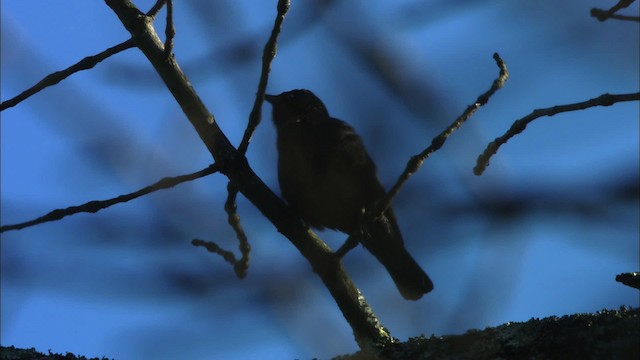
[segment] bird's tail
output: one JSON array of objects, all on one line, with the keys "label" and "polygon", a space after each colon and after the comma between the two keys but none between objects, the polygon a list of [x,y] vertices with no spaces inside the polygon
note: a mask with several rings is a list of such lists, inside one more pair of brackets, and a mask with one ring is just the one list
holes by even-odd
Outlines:
[{"label": "bird's tail", "polygon": [[404,246],[403,240],[395,219],[392,209],[388,208],[385,212],[383,216],[368,225],[362,240],[364,247],[376,257],[380,263],[382,263],[389,273],[403,297],[408,300],[418,300],[425,294],[433,290],[433,283],[429,277],[408,252]]}]

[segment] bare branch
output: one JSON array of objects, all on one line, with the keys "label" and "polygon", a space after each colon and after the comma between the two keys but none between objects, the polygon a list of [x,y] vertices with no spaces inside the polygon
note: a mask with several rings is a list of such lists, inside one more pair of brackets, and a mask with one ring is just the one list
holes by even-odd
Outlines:
[{"label": "bare branch", "polygon": [[378,348],[394,341],[390,334],[380,323],[330,248],[301,222],[299,218],[286,206],[282,200],[267,187],[251,168],[242,153],[235,149],[217,124],[216,120],[199,98],[190,82],[180,68],[175,60],[167,61],[163,51],[164,47],[150,21],[128,0],[104,0],[136,40],[136,44],[156,70],[211,154],[219,165],[220,169],[249,201],[258,208],[299,251],[306,258],[332,295],[352,329],[356,340],[361,348],[374,351]]},{"label": "bare branch", "polygon": [[[200,246],[206,248],[209,252],[214,253],[219,255],[226,261],[233,265],[235,270],[236,265],[238,262],[235,257],[235,255],[231,252],[223,249],[215,243],[206,241],[199,239],[193,239],[191,244],[197,247]],[[236,271],[236,275],[241,279],[245,276],[240,276]]]},{"label": "bare branch", "polygon": [[473,170],[475,175],[481,175],[489,164],[490,158],[497,152],[501,145],[505,144],[511,138],[525,130],[528,124],[539,117],[548,116],[552,116],[564,112],[583,110],[591,107],[600,106],[610,106],[618,102],[635,101],[640,100],[640,93],[632,93],[619,95],[605,94],[598,97],[582,102],[564,105],[560,105],[548,108],[534,110],[533,112],[514,122],[508,131],[502,136],[497,138],[488,145],[482,154],[478,157],[476,165]]},{"label": "bare branch", "polygon": [[598,18],[598,20],[603,21],[607,20],[608,19],[615,19],[619,20],[626,21],[640,22],[640,16],[633,16],[614,14],[609,15],[607,11],[603,11],[603,10],[595,8],[591,10],[591,15]]},{"label": "bare branch", "polygon": [[261,111],[269,75],[271,64],[276,55],[277,47],[277,40],[286,14],[290,6],[290,0],[278,0],[277,14],[271,34],[263,50],[261,75],[259,80],[258,89],[252,110],[249,117],[249,121],[238,150],[243,154],[245,154],[253,134],[261,120]]},{"label": "bare branch", "polygon": [[629,273],[624,273],[617,275],[615,279],[617,282],[621,282],[623,284],[640,290],[640,272],[631,272]]},{"label": "bare branch", "polygon": [[154,6],[145,14],[149,17],[153,19],[165,4],[167,0],[158,0]]},{"label": "bare branch", "polygon": [[[261,120],[261,111],[269,75],[271,64],[276,55],[277,39],[282,27],[282,23],[290,5],[290,0],[279,0],[277,14],[271,34],[263,51],[261,75],[258,86],[258,90],[245,132],[239,148],[240,153],[245,154],[249,144],[251,137]],[[227,187],[228,195],[225,205],[225,210],[228,215],[228,221],[236,233],[242,255],[242,259],[238,262],[234,262],[234,269],[238,277],[243,278],[246,274],[249,264],[249,259],[250,245],[242,227],[240,221],[235,200],[237,196],[238,190],[230,180]]]},{"label": "bare branch", "polygon": [[166,177],[149,186],[143,188],[137,191],[106,200],[97,201],[91,201],[78,206],[71,206],[64,209],[57,209],[52,211],[45,215],[30,221],[17,224],[1,226],[0,233],[12,230],[17,230],[51,221],[56,221],[68,216],[83,212],[94,213],[119,203],[127,202],[134,199],[159,190],[173,187],[181,183],[197,179],[219,171],[218,165],[213,164],[208,167],[199,171],[189,174],[173,177]]},{"label": "bare branch", "polygon": [[250,244],[240,222],[240,218],[237,213],[236,196],[238,192],[232,182],[228,182],[228,197],[224,207],[228,215],[228,222],[234,230],[239,241],[239,246],[242,256],[240,260],[233,263],[236,275],[240,278],[245,278],[247,270],[249,266],[249,262]]},{"label": "bare branch", "polygon": [[620,10],[629,6],[636,1],[634,0],[621,0],[611,8],[607,10],[596,8],[592,8],[590,11],[590,15],[597,18],[599,21],[603,22],[609,19],[616,19],[620,20],[640,22],[640,17],[634,16],[619,15],[614,13]]},{"label": "bare branch", "polygon": [[492,56],[500,70],[499,75],[493,83],[489,90],[479,96],[473,104],[468,106],[462,114],[450,125],[442,132],[432,140],[431,144],[419,154],[413,156],[407,164],[405,169],[385,198],[380,204],[375,213],[375,218],[383,213],[390,205],[392,201],[407,180],[416,172],[417,172],[427,158],[434,152],[441,148],[444,144],[449,136],[473,115],[480,107],[485,105],[496,91],[503,87],[509,75],[506,65],[497,52]]},{"label": "bare branch", "polygon": [[[240,219],[236,211],[236,202],[235,202],[237,191],[232,191],[229,188],[229,196],[225,205],[225,210],[228,214],[228,221],[234,230],[239,241],[239,249],[241,253],[241,257],[238,261],[232,252],[222,249],[220,246],[213,242],[209,242],[198,239],[191,240],[194,246],[203,246],[210,252],[218,254],[233,266],[236,276],[241,279],[245,278],[249,265],[249,260],[250,246],[248,242],[248,239],[240,223]],[[234,187],[230,181],[227,187]]]},{"label": "bare branch", "polygon": [[135,46],[133,39],[130,39],[95,55],[86,57],[77,63],[64,70],[55,72],[48,75],[35,85],[15,97],[0,104],[0,111],[15,106],[26,99],[47,87],[54,85],[65,79],[71,75],[79,71],[91,69],[100,62],[113,55]]},{"label": "bare branch", "polygon": [[165,56],[168,58],[172,56],[174,45],[174,38],[176,34],[173,19],[173,0],[167,0],[166,5],[167,3],[167,13],[165,33],[165,44],[164,48]]}]

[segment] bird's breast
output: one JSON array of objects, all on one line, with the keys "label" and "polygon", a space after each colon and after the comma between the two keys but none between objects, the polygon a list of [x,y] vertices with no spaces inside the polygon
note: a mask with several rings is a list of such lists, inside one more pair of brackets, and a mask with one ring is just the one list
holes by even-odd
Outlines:
[{"label": "bird's breast", "polygon": [[[313,227],[337,229],[346,233],[350,233],[354,230],[366,201],[365,187],[361,183],[361,177],[357,170],[345,165],[345,158],[338,153],[327,151],[323,153],[315,152],[322,146],[314,146],[309,139],[305,143],[303,138],[289,139],[278,140],[279,150],[278,171],[280,187],[284,198],[293,209],[298,212],[301,217]],[[302,141],[297,143],[291,142]]]}]

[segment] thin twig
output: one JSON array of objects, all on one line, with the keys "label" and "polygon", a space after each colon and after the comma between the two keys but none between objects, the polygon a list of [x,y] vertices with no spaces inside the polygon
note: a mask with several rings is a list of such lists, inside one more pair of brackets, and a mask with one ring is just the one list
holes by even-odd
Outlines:
[{"label": "thin twig", "polygon": [[154,5],[146,14],[146,16],[153,18],[154,18],[164,5],[166,2],[166,0],[158,0]]},{"label": "thin twig", "polygon": [[166,177],[149,186],[143,188],[137,191],[106,200],[97,200],[88,202],[78,206],[72,206],[62,209],[57,209],[52,211],[45,215],[30,221],[17,224],[1,226],[0,233],[12,230],[17,230],[51,221],[56,221],[68,216],[83,212],[94,213],[116,204],[126,202],[158,190],[170,188],[184,182],[194,180],[211,174],[220,171],[217,165],[213,164],[208,167],[199,171],[192,173],[174,177]]},{"label": "thin twig", "polygon": [[[239,148],[239,153],[244,155],[246,152],[253,133],[259,124],[261,119],[261,109],[268,80],[271,64],[276,55],[277,39],[282,27],[283,20],[289,8],[290,4],[290,0],[279,0],[277,10],[277,14],[271,34],[263,51],[261,75],[258,86],[258,90],[245,132]],[[246,274],[249,264],[250,245],[241,224],[239,215],[237,213],[236,199],[238,191],[237,187],[230,181],[227,186],[228,196],[225,205],[225,210],[228,215],[228,222],[236,233],[239,243],[239,247],[243,257],[238,261],[233,262],[235,272],[238,277],[243,278]]]},{"label": "thin twig", "polygon": [[245,154],[254,132],[261,120],[261,109],[268,81],[271,64],[276,55],[277,47],[277,40],[282,27],[283,20],[290,6],[290,0],[279,0],[277,8],[277,14],[271,34],[263,50],[261,75],[258,86],[258,91],[249,117],[249,121],[239,148],[240,153]]},{"label": "thin twig", "polygon": [[[235,266],[237,262],[235,255],[231,252],[223,249],[214,242],[205,241],[200,239],[193,239],[191,244],[197,247],[201,246],[205,248],[210,252],[220,255],[224,260]],[[239,278],[243,278],[245,276],[238,276]]]},{"label": "thin twig", "polygon": [[500,57],[498,53],[494,53],[493,57],[500,70],[499,76],[494,81],[490,89],[478,97],[473,104],[468,106],[462,114],[450,125],[446,129],[433,139],[430,145],[419,154],[413,156],[408,162],[404,171],[400,176],[393,187],[387,194],[383,202],[381,202],[375,213],[375,218],[383,213],[390,205],[392,201],[407,180],[416,172],[417,172],[427,158],[434,152],[441,148],[444,144],[449,136],[473,115],[479,108],[487,103],[492,95],[498,90],[503,87],[509,75],[506,65]]},{"label": "thin twig", "polygon": [[592,13],[591,11],[592,16],[599,17],[597,18],[601,21],[605,21],[607,19],[614,19],[618,20],[627,21],[640,22],[640,16],[635,16],[621,15],[615,14],[609,15],[605,15],[606,17],[605,18],[601,20],[600,17],[602,14],[600,9],[592,9]]},{"label": "thin twig", "polygon": [[619,95],[605,94],[598,97],[582,102],[557,106],[541,109],[537,109],[524,117],[514,122],[508,131],[502,136],[497,138],[488,145],[482,154],[478,157],[476,165],[473,170],[475,175],[481,175],[489,164],[490,158],[497,152],[501,145],[505,144],[511,138],[525,130],[528,124],[538,118],[545,116],[552,116],[560,113],[585,109],[597,106],[610,106],[618,102],[635,101],[640,100],[640,93],[632,93]]},{"label": "thin twig", "polygon": [[609,19],[616,19],[620,20],[640,22],[640,17],[634,16],[629,16],[614,14],[618,11],[631,5],[636,0],[621,0],[611,8],[607,10],[596,8],[592,8],[590,11],[590,15],[597,18],[599,21],[603,22]]},{"label": "thin twig", "polygon": [[31,96],[48,87],[56,84],[73,74],[80,71],[91,69],[100,62],[113,55],[130,48],[134,47],[135,43],[133,39],[129,39],[98,54],[86,57],[77,63],[64,70],[55,72],[48,75],[35,85],[13,98],[3,102],[0,105],[0,111],[15,106]]},{"label": "thin twig", "polygon": [[239,261],[235,261],[235,257],[233,264],[236,275],[241,279],[245,277],[249,266],[249,256],[251,248],[246,235],[240,222],[240,218],[237,212],[236,198],[238,191],[229,181],[228,186],[228,197],[224,208],[228,215],[228,223],[234,230],[239,243],[239,248],[242,256]]},{"label": "thin twig", "polygon": [[167,0],[166,4],[167,6],[167,13],[165,33],[165,47],[164,45],[165,56],[168,58],[172,56],[174,45],[174,38],[176,34],[173,19],[173,0]]},{"label": "thin twig", "polygon": [[[233,253],[222,248],[214,242],[209,242],[198,239],[191,240],[194,246],[203,246],[209,251],[217,254],[221,256],[232,265],[237,277],[241,279],[245,278],[249,265],[249,260],[250,246],[248,242],[248,239],[240,223],[240,217],[237,215],[235,197],[230,195],[238,193],[229,191],[230,196],[229,196],[225,204],[225,210],[228,215],[228,221],[234,230],[239,241],[239,248],[242,256],[238,261]],[[232,187],[231,183],[229,183],[228,187]]]}]

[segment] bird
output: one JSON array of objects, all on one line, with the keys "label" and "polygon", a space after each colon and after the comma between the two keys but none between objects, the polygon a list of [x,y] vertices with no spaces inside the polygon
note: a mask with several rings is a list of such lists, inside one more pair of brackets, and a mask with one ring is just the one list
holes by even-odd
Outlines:
[{"label": "bird", "polygon": [[386,192],[377,175],[376,166],[365,148],[361,138],[350,125],[341,120],[331,117],[323,102],[311,90],[297,89],[275,95],[265,94],[265,100],[272,105],[272,119],[276,129],[278,160],[278,179],[282,196],[292,210],[311,227],[321,230],[326,228],[339,231],[357,239],[387,270],[402,296],[408,300],[417,300],[433,289],[433,282],[406,249],[394,212],[390,206],[379,216],[370,221],[365,221],[366,214],[372,214],[376,205],[385,197]]}]

